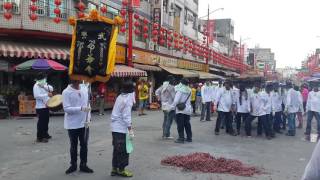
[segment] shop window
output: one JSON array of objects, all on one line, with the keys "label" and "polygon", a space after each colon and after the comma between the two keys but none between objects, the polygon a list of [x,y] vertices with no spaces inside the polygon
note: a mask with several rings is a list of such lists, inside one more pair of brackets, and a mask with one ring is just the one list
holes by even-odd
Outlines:
[{"label": "shop window", "polygon": [[[11,1],[13,5],[12,9],[12,13],[14,14],[18,14],[20,13],[21,1],[22,0],[13,0]],[[0,0],[0,12],[4,12],[4,10],[3,5],[6,0]]]},{"label": "shop window", "polygon": [[[143,36],[143,27],[144,25],[142,20],[140,18],[138,21],[140,24],[140,26],[136,27],[134,25],[134,30],[137,29],[140,31],[140,34],[138,35],[135,34],[135,40],[137,41],[146,42],[146,40]],[[149,28],[150,30],[150,27]]]},{"label": "shop window", "polygon": [[[40,16],[47,16],[53,18],[57,17],[56,16],[55,12],[54,14],[54,10],[56,7],[55,3],[54,5],[54,0],[40,0],[36,2],[38,7],[37,14]],[[61,5],[59,7],[61,11],[60,18],[65,19],[67,19],[67,6],[66,1],[62,1]]]},{"label": "shop window", "polygon": [[116,15],[117,17],[119,14],[119,10],[107,5],[103,3],[101,3],[101,8],[103,6],[107,6],[107,11],[106,16],[111,19],[114,19]]}]

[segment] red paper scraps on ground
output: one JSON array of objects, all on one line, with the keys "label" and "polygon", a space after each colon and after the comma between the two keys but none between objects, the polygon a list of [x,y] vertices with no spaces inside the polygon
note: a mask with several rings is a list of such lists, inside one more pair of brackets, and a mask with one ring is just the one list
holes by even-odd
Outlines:
[{"label": "red paper scraps on ground", "polygon": [[198,172],[211,173],[222,173],[235,175],[240,176],[252,176],[256,174],[260,174],[262,173],[258,168],[245,165],[241,162],[242,161],[237,160],[222,158],[216,158],[212,156],[208,153],[194,153],[189,155],[181,156],[176,156],[168,157],[162,160],[161,163],[162,165],[179,167],[184,169],[185,170]]}]

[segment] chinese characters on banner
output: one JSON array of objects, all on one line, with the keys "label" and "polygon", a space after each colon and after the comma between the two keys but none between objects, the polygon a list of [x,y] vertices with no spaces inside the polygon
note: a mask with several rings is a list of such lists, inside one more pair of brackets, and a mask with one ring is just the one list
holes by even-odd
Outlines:
[{"label": "chinese characters on banner", "polygon": [[208,23],[208,34],[209,38],[207,39],[209,39],[209,43],[213,43],[214,39],[214,36],[215,32],[214,31],[215,27],[215,23],[214,22],[216,21],[212,20],[209,20]]}]

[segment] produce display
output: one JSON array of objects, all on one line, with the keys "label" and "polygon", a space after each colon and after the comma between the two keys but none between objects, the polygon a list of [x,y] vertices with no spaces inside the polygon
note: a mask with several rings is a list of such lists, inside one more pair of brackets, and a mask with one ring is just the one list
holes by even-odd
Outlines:
[{"label": "produce display", "polygon": [[248,176],[258,175],[262,173],[261,170],[255,167],[244,165],[241,161],[237,160],[222,158],[224,157],[217,158],[212,156],[208,153],[194,153],[187,155],[183,156],[179,155],[177,156],[168,157],[162,160],[161,163],[162,165],[179,167],[184,169],[184,170],[197,172],[210,173],[222,173],[235,175],[240,176],[245,176],[250,177]]}]

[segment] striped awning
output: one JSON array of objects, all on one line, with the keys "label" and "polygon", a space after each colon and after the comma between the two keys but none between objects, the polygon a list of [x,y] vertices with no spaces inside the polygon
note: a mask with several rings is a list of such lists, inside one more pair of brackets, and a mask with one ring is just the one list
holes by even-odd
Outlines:
[{"label": "striped awning", "polygon": [[60,60],[65,60],[69,59],[69,49],[68,47],[40,44],[36,44],[19,42],[5,41],[0,41],[0,58],[1,56],[8,57],[15,57],[32,59],[33,58],[42,58]]},{"label": "striped awning", "polygon": [[146,65],[134,63],[134,67],[138,69],[149,71],[158,71],[158,72],[163,70],[159,67],[158,66]]},{"label": "striped awning", "polygon": [[171,74],[178,75],[182,76],[186,78],[192,78],[199,77],[199,74],[196,72],[191,71],[189,70],[177,68],[172,67],[160,66],[162,69],[170,73]]},{"label": "striped awning", "polygon": [[113,77],[142,77],[147,76],[147,72],[145,71],[144,71],[127,66],[123,65],[116,65],[115,68],[114,72],[110,75]]}]

